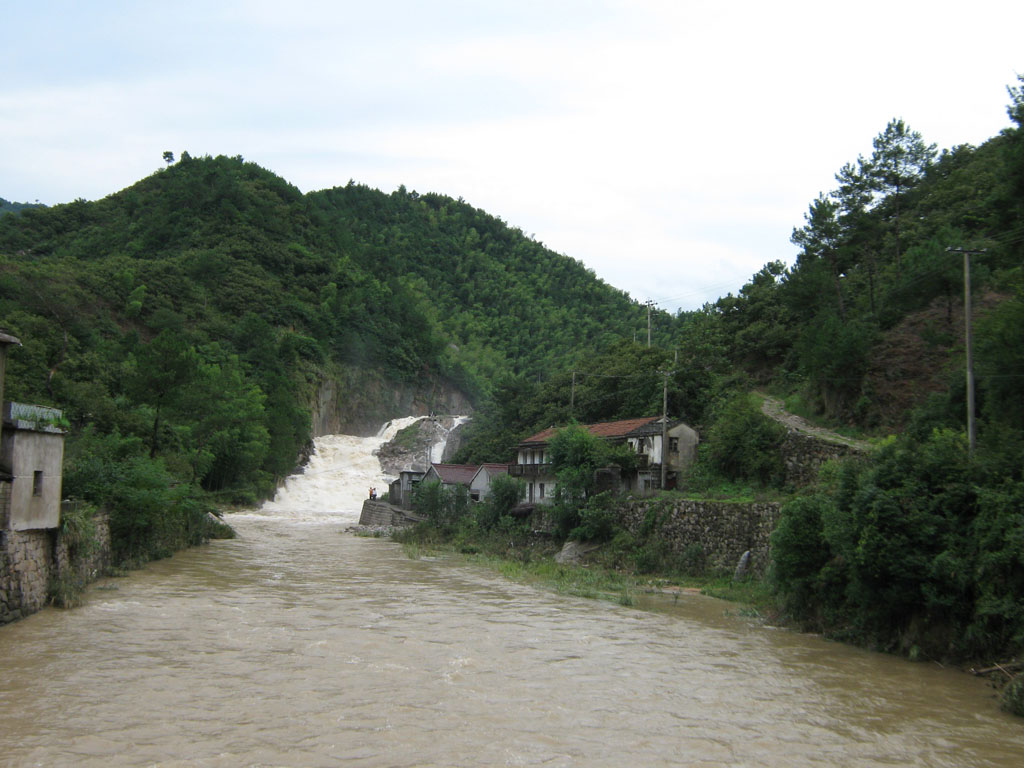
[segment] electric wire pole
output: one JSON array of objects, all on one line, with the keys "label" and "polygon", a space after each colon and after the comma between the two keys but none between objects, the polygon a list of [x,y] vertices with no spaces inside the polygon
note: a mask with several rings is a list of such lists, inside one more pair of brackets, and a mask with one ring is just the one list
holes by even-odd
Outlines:
[{"label": "electric wire pole", "polygon": [[976,250],[948,247],[946,252],[962,253],[964,261],[964,304],[965,328],[967,424],[969,457],[973,457],[976,445],[975,394],[973,366],[973,336],[971,316],[972,312],[972,302],[970,276],[970,255],[986,253],[986,249]]},{"label": "electric wire pole", "polygon": [[647,307],[647,347],[650,348],[651,346],[651,309],[653,304],[652,300],[648,299],[646,303]]},{"label": "electric wire pole", "polygon": [[660,490],[665,490],[667,477],[668,445],[667,393],[669,376],[674,374],[676,371],[659,371],[664,375],[663,392],[662,436],[660,464]]}]

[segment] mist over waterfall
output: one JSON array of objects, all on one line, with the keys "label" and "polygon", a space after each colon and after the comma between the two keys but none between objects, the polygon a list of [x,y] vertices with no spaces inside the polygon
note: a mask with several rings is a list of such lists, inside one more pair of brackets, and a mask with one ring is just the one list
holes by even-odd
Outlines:
[{"label": "mist over waterfall", "polygon": [[265,516],[312,522],[334,521],[354,524],[358,522],[363,500],[367,498],[370,487],[375,487],[380,495],[386,491],[388,480],[375,453],[382,445],[393,438],[398,431],[416,422],[423,417],[414,416],[391,420],[373,437],[360,437],[345,435],[326,435],[314,439],[314,451],[302,473],[290,476],[271,501],[266,502],[255,514]]}]

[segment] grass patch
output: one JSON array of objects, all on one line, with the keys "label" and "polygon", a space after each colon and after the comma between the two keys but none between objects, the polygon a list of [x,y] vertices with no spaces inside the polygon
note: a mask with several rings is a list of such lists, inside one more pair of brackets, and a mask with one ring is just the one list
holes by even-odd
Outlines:
[{"label": "grass patch", "polygon": [[772,592],[765,581],[754,578],[734,582],[729,575],[688,575],[678,570],[666,572],[664,563],[658,562],[646,574],[616,566],[623,561],[614,541],[591,553],[589,562],[584,565],[558,564],[553,557],[558,548],[551,541],[515,542],[501,541],[496,548],[494,541],[470,543],[433,537],[427,528],[416,537],[412,529],[402,529],[401,544],[406,556],[417,561],[430,554],[440,556],[447,560],[484,567],[510,580],[567,595],[616,603],[623,606],[635,606],[637,594],[667,592],[684,588],[700,590],[702,594],[740,604],[738,615],[754,618],[772,617],[779,614]]},{"label": "grass patch", "polygon": [[403,428],[397,432],[391,442],[395,445],[405,450],[410,450],[416,447],[422,421],[418,421],[408,426]]}]

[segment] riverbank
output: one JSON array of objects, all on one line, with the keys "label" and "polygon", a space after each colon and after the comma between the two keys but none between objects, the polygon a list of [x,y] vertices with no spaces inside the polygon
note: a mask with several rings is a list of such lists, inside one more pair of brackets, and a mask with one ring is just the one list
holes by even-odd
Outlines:
[{"label": "riverbank", "polygon": [[[738,579],[726,573],[691,574],[655,572],[645,573],[631,572],[613,566],[620,553],[615,552],[614,542],[589,550],[575,562],[559,562],[555,559],[561,549],[547,537],[531,537],[526,540],[505,536],[475,538],[471,543],[464,540],[448,540],[432,535],[431,529],[412,527],[392,529],[391,538],[401,544],[406,555],[412,559],[430,556],[483,566],[512,580],[533,585],[559,593],[632,605],[637,595],[657,593],[672,595],[698,593],[739,604],[742,612],[776,624],[780,619],[780,611],[766,579],[752,575]],[[382,532],[350,530],[358,535],[387,535]]]}]

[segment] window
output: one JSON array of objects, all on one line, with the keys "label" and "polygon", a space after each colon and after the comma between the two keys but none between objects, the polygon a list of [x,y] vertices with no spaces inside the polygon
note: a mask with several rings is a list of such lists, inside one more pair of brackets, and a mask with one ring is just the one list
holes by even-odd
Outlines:
[{"label": "window", "polygon": [[679,437],[669,437],[669,450],[674,453],[679,451]]},{"label": "window", "polygon": [[539,487],[539,498],[541,499],[545,498],[545,484],[540,482]]},{"label": "window", "polygon": [[43,489],[43,472],[38,470],[33,473],[33,496],[41,496]]}]

